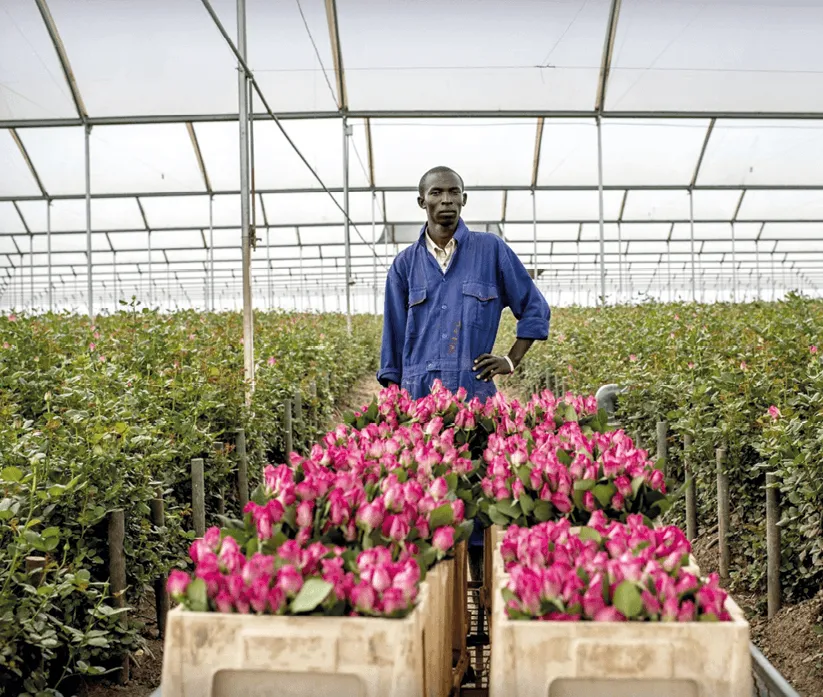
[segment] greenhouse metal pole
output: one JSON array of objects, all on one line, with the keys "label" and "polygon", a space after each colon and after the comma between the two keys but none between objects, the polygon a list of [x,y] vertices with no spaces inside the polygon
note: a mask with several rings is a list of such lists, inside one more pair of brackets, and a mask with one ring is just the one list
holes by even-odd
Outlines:
[{"label": "greenhouse metal pole", "polygon": [[734,222],[730,223],[731,232],[732,254],[732,302],[737,303],[737,276],[736,253],[735,226]]},{"label": "greenhouse metal pole", "polygon": [[377,275],[376,233],[375,209],[376,199],[376,193],[372,191],[371,204],[372,226],[372,247],[375,252],[372,256],[373,268],[373,298],[374,314],[378,315],[378,298]]},{"label": "greenhouse metal pole", "polygon": [[537,247],[537,227],[536,204],[536,197],[535,192],[533,189],[531,192],[532,203],[533,225],[533,277],[535,285],[537,284],[538,272]]},{"label": "greenhouse metal pole", "polygon": [[599,214],[599,233],[600,267],[601,300],[599,304],[605,305],[606,301],[606,280],[605,257],[604,226],[604,203],[603,180],[602,144],[601,123],[601,119],[599,115],[596,117],[597,137],[598,178]]},{"label": "greenhouse metal pole", "polygon": [[691,266],[691,275],[692,301],[697,303],[695,252],[694,227],[694,217],[693,194],[693,190],[689,188],[689,209],[690,231],[690,244]]},{"label": "greenhouse metal pole", "polygon": [[154,296],[153,291],[152,268],[152,257],[151,230],[147,230],[148,244],[148,287],[149,309],[153,308]]},{"label": "greenhouse metal pole", "polygon": [[48,276],[48,296],[49,312],[53,312],[53,294],[52,271],[51,248],[51,201],[47,200],[46,218],[47,224],[47,254]]},{"label": "greenhouse metal pole", "polygon": [[351,253],[350,230],[349,201],[349,140],[350,130],[346,116],[344,115],[342,120],[343,128],[343,154],[344,214],[345,218],[344,225],[345,260],[347,332],[350,336],[352,332],[351,301]]},{"label": "greenhouse metal pole", "polygon": [[33,237],[32,233],[29,233],[29,263],[30,285],[30,293],[31,309],[34,310],[34,278],[33,255]]},{"label": "greenhouse metal pole", "polygon": [[671,259],[670,242],[671,241],[667,240],[667,274],[668,296],[668,302],[671,303],[673,298],[672,289],[672,285],[671,274],[672,270],[671,263]]},{"label": "greenhouse metal pole", "polygon": [[114,297],[113,302],[114,306],[114,310],[116,313],[118,306],[118,300],[117,271],[117,262],[116,251],[113,251],[113,291]]},{"label": "greenhouse metal pole", "polygon": [[246,9],[245,0],[237,0],[238,51],[242,59],[238,64],[239,137],[240,159],[242,270],[244,360],[245,378],[247,382],[246,403],[250,404],[254,386],[254,351],[253,302],[251,290],[251,248],[250,225],[249,141],[248,76],[244,67],[247,55],[246,44]]},{"label": "greenhouse metal pole", "polygon": [[215,309],[214,268],[214,240],[213,217],[213,194],[210,194],[209,199],[209,286],[208,284],[210,295],[207,299],[207,305],[213,313]]},{"label": "greenhouse metal pole", "polygon": [[[622,224],[619,220],[617,223],[618,237],[618,304],[623,302],[623,271],[622,262],[623,258],[622,235]],[[579,251],[579,242],[578,244],[578,253]]]},{"label": "greenhouse metal pole", "polygon": [[93,294],[92,256],[91,218],[90,165],[90,135],[91,127],[87,125],[84,130],[85,136],[84,144],[85,168],[86,222],[87,282],[88,315],[90,319],[94,320]]},{"label": "greenhouse metal pole", "polygon": [[267,261],[267,306],[269,310],[273,309],[273,296],[272,275],[271,256],[270,233],[270,229],[268,226],[266,231]]},{"label": "greenhouse metal pole", "polygon": [[756,272],[757,276],[756,280],[757,282],[757,299],[760,300],[760,240],[755,240],[754,247],[754,263],[757,270]]}]

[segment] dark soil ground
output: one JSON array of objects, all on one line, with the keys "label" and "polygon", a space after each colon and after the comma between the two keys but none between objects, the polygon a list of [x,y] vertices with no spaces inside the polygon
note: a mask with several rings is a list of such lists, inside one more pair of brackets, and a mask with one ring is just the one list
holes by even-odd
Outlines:
[{"label": "dark soil ground", "polygon": [[[823,589],[812,599],[783,607],[770,621],[766,616],[766,595],[738,592],[733,587],[731,591],[735,600],[745,612],[751,626],[751,637],[753,642],[802,697],[823,697]],[[719,557],[716,532],[703,536],[694,543],[693,552],[704,574],[719,569]]]}]

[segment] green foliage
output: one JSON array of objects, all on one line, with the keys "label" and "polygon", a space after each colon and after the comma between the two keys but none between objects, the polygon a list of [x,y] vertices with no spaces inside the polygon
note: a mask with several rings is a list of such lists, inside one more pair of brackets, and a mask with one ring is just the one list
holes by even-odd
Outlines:
[{"label": "green foliage", "polygon": [[[265,461],[284,461],[283,402],[299,392],[303,409],[294,418],[295,449],[307,448],[326,428],[336,401],[364,372],[375,369],[380,327],[375,318],[355,317],[353,337],[347,335],[345,316],[262,313],[255,314],[256,388],[251,405],[246,407],[240,313],[203,314],[190,311],[164,315],[132,306],[126,311],[98,318],[93,327],[87,318],[64,314],[0,319],[0,665],[0,694],[45,693],[50,689],[65,689],[72,676],[97,674],[117,665],[119,656],[140,648],[139,626],[133,617],[124,624],[108,593],[107,517],[110,510],[124,509],[126,521],[127,604],[136,607],[156,577],[186,555],[192,532],[190,469],[191,458],[205,459],[207,523],[218,524],[217,512],[237,516],[235,436],[238,428],[245,428],[252,489]],[[42,583],[36,588],[26,572],[26,557],[46,558]],[[161,491],[165,504],[165,526],[151,524],[150,503]]]},{"label": "green foliage", "polygon": [[[823,372],[819,354],[809,349],[823,342],[823,303],[792,295],[785,302],[738,305],[650,304],[599,309],[573,308],[553,312],[551,340],[536,345],[512,379],[523,394],[546,388],[557,378],[575,392],[593,393],[602,384],[616,383],[628,389],[620,398],[617,419],[645,448],[654,450],[656,421],[667,420],[670,426],[668,474],[683,482],[683,434],[691,434],[695,440],[690,457],[695,476],[700,529],[705,532],[716,522],[716,447],[727,447],[732,509],[731,538],[733,580],[745,589],[765,588],[765,472],[774,472],[781,495],[783,560],[781,572],[785,595],[791,600],[813,595],[823,582]],[[513,338],[514,322],[507,318],[499,339],[506,349]],[[684,504],[681,499],[667,515],[682,525]],[[766,413],[775,404],[783,415],[775,422]]]}]

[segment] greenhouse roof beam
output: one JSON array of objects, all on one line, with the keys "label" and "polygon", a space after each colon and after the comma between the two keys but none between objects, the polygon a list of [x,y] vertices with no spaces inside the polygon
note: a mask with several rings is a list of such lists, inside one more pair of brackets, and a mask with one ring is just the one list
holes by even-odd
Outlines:
[{"label": "greenhouse roof beam", "polygon": [[[373,190],[375,187],[374,162],[373,140],[372,142],[371,118],[365,118],[365,128],[367,152],[367,156],[368,178],[370,186]],[[385,201],[384,203],[384,210],[385,208]]]},{"label": "greenhouse roof beam", "polygon": [[47,4],[46,0],[35,0],[39,11],[58,57],[66,82],[68,86],[82,125],[88,126],[88,113],[74,75],[66,50]]},{"label": "greenhouse roof beam", "polygon": [[212,193],[212,189],[198,139],[192,123],[187,121],[186,128],[190,138],[199,169],[203,178],[206,191],[210,194]]},{"label": "greenhouse roof beam", "polygon": [[542,145],[544,125],[544,117],[538,117],[536,125],[535,148],[534,150],[531,183],[532,188],[536,187],[538,179],[538,175],[540,159],[540,154]]},{"label": "greenhouse roof beam", "polygon": [[[31,231],[21,211],[17,202],[13,202],[13,207],[14,207],[26,233],[31,234]],[[20,250],[12,236],[12,241],[20,254]]]},{"label": "greenhouse roof beam", "polygon": [[22,157],[44,198],[49,199],[48,194],[36,169],[31,159],[25,146],[14,128],[8,130],[11,137],[19,150]]},{"label": "greenhouse roof beam", "polygon": [[[538,185],[534,187],[526,185],[488,184],[467,187],[467,192],[532,192],[571,192],[598,191],[597,185]],[[823,191],[823,184],[708,184],[692,187],[695,191]],[[119,199],[135,197],[145,198],[195,197],[208,195],[205,191],[156,191],[104,193],[91,193],[91,199]],[[689,191],[688,185],[678,184],[612,184],[603,186],[604,191],[631,192],[638,191]],[[10,195],[0,196],[0,202],[85,200],[85,193],[68,193],[70,194],[30,195]],[[257,189],[255,193],[262,195],[342,193],[342,187],[329,187],[325,190],[305,187],[295,188]],[[416,186],[380,186],[375,190],[384,193],[416,193]],[[210,192],[215,196],[239,196],[239,190],[228,189]],[[372,188],[367,186],[349,188],[350,194],[361,193],[372,193]]]},{"label": "greenhouse roof beam", "polygon": [[602,115],[605,103],[614,45],[616,35],[620,9],[621,5],[621,0],[611,0],[606,36],[605,37],[598,84],[594,107],[596,113]]},{"label": "greenhouse roof beam", "polygon": [[[209,114],[167,114],[145,115],[104,116],[82,118],[44,118],[0,120],[0,128],[6,129],[51,128],[88,126],[130,125],[150,125],[188,123],[235,122],[239,121],[237,113]],[[526,119],[593,119],[598,115],[596,111],[575,110],[354,110],[347,113],[349,119],[505,119],[509,118]],[[668,111],[614,111],[604,110],[601,115],[603,119],[642,120],[694,119],[783,121],[788,120],[812,120],[823,121],[823,111],[703,111],[672,110]],[[249,114],[252,119],[266,121],[274,117],[279,121],[300,120],[340,119],[339,111],[306,111],[302,112],[278,112]]]},{"label": "greenhouse roof beam", "polygon": [[689,188],[694,189],[698,178],[700,169],[714,128],[716,122],[716,118],[712,118],[709,123],[702,145]]},{"label": "greenhouse roof beam", "polygon": [[336,94],[338,107],[341,112],[345,112],[348,107],[346,87],[342,53],[339,30],[336,0],[325,0],[325,8],[329,29],[329,35],[336,80],[337,96]]},{"label": "greenhouse roof beam", "polygon": [[[112,229],[93,229],[94,235],[106,232],[113,235],[118,234],[153,232],[201,232],[203,225],[172,225],[164,226]],[[784,224],[789,225],[823,223],[823,217],[805,218],[768,218],[760,217],[755,219],[737,220],[736,224]],[[689,218],[671,218],[656,220],[643,219],[623,220],[608,218],[604,220],[604,224],[647,225],[688,224]],[[304,229],[338,227],[321,221],[320,223],[274,223],[258,228],[274,230],[302,228]],[[573,219],[538,219],[536,224],[552,226],[573,225],[597,225],[597,220],[580,221],[578,217]],[[31,233],[35,236],[47,236],[47,231],[41,230],[31,231],[27,229],[23,232],[11,233],[0,233],[0,239]],[[695,221],[695,225],[722,224],[730,224],[729,219],[704,219]],[[85,229],[52,230],[51,235],[70,235],[85,234]],[[339,241],[307,242],[299,246],[316,246],[320,244],[343,244],[342,237]],[[229,225],[214,225],[213,230],[238,230],[236,223]],[[471,223],[481,225],[497,225],[502,222],[498,220],[478,220]],[[393,225],[404,226],[419,225],[419,221],[397,221]],[[655,238],[646,237],[637,238],[625,237],[624,241],[628,240],[652,242]],[[371,242],[353,241],[351,245],[372,247]],[[509,225],[525,225],[533,221],[507,221]],[[579,229],[577,241],[585,241],[579,235],[583,231]],[[538,241],[549,241],[553,238],[542,237]],[[361,225],[369,224],[368,221],[361,221]],[[272,244],[271,247],[289,246]],[[796,239],[782,236],[780,239]],[[267,245],[258,245],[260,249]],[[666,241],[663,236],[660,241]]]}]

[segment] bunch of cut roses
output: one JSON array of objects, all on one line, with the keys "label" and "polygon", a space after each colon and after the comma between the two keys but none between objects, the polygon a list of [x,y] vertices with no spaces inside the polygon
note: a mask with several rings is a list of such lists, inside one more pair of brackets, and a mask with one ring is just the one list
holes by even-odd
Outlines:
[{"label": "bunch of cut roses", "polygon": [[508,529],[501,544],[501,555],[510,578],[503,592],[507,615],[513,619],[537,619],[551,621],[730,621],[731,617],[725,606],[727,594],[720,586],[716,573],[702,579],[695,568],[689,566],[690,544],[681,530],[674,526],[650,528],[638,514],[629,516],[626,523],[608,520],[601,510],[591,515],[589,525],[574,532],[568,521],[548,522],[528,529],[513,526]]},{"label": "bunch of cut roses", "polygon": [[389,549],[378,548],[356,552],[318,542],[302,545],[296,540],[285,541],[269,555],[258,552],[246,557],[233,537],[223,535],[216,526],[191,545],[190,556],[195,565],[193,574],[175,569],[169,576],[167,586],[170,596],[188,610],[281,615],[320,614],[332,616],[361,615],[384,617],[403,617],[412,610],[418,595],[421,572],[416,560],[407,555],[395,561]]},{"label": "bunch of cut roses", "polygon": [[575,523],[582,523],[596,510],[603,510],[610,518],[624,520],[631,514],[640,514],[651,520],[665,512],[671,505],[664,474],[659,465],[649,460],[646,451],[637,448],[623,431],[585,433],[577,421],[569,421],[556,428],[547,420],[524,433],[491,436],[483,455],[487,471],[480,484],[486,500],[484,506],[491,522],[503,526],[514,524],[526,526],[566,517]]}]

